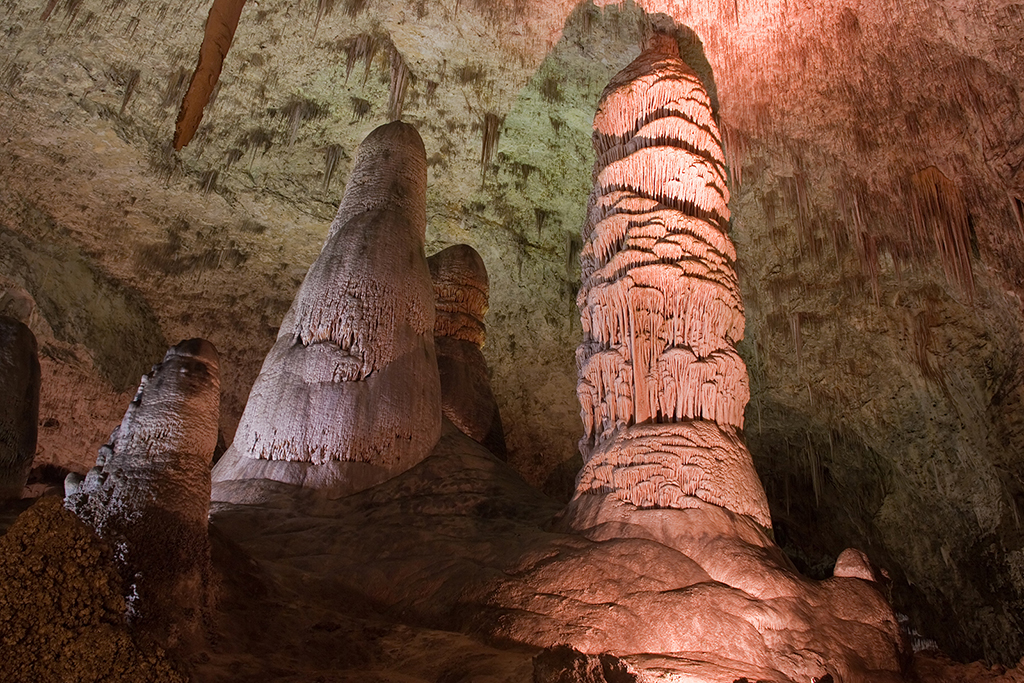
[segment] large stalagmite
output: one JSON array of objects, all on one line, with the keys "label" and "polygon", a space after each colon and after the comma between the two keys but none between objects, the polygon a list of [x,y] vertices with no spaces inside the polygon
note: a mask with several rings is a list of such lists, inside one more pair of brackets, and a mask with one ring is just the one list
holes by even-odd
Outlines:
[{"label": "large stalagmite", "polygon": [[578,392],[585,432],[580,444],[585,463],[577,483],[577,497],[603,492],[642,508],[686,508],[716,505],[749,517],[768,529],[771,525],[766,498],[746,447],[738,436],[749,395],[746,367],[733,347],[743,336],[744,317],[735,270],[735,250],[725,231],[729,216],[724,157],[708,97],[696,74],[679,59],[674,39],[656,34],[648,51],[614,78],[606,89],[594,122],[595,183],[583,232],[582,283],[578,299],[585,339],[577,351],[579,374]]},{"label": "large stalagmite", "polygon": [[434,294],[424,252],[426,217],[426,164],[423,143],[413,126],[396,121],[376,128],[361,144],[347,189],[321,252],[307,274],[252,389],[232,445],[213,471],[215,500],[245,500],[258,495],[268,480],[323,490],[332,495],[342,495],[371,486],[409,468],[427,456],[440,435],[440,387],[433,340]]},{"label": "large stalagmite", "polygon": [[486,338],[486,331],[483,318],[487,310],[489,285],[485,266],[478,252],[469,245],[459,244],[447,248],[431,256],[428,261],[435,293],[436,317],[434,332],[441,386],[442,412],[460,430],[502,459],[507,458],[503,428],[496,400],[491,389],[486,361],[481,350]]},{"label": "large stalagmite", "polygon": [[174,346],[143,380],[120,425],[115,429],[108,444],[100,449],[95,466],[84,478],[68,475],[65,504],[112,546],[123,579],[131,622],[154,636],[163,646],[193,646],[201,633],[203,612],[207,603],[210,572],[210,547],[208,528],[210,493],[210,466],[217,441],[220,393],[218,355],[212,344],[202,339],[191,339]]},{"label": "large stalagmite", "polygon": [[32,465],[37,443],[40,382],[40,367],[35,336],[25,324],[9,317],[0,316],[0,499],[20,497]]}]

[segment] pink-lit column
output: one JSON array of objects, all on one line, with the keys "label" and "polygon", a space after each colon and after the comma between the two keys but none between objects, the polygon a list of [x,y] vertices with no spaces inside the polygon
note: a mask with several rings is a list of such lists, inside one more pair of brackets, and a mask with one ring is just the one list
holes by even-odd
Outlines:
[{"label": "pink-lit column", "polygon": [[766,498],[747,449],[739,435],[749,394],[747,369],[733,347],[743,336],[744,314],[734,267],[736,252],[726,232],[729,216],[724,157],[708,96],[696,74],[680,59],[675,38],[656,33],[642,54],[614,78],[604,92],[594,123],[594,186],[583,231],[582,284],[578,297],[584,336],[577,352],[579,375],[578,390],[585,433],[579,444],[585,461],[577,482],[577,497],[604,493],[641,508],[692,508],[713,504],[750,517],[766,528],[772,526]]}]

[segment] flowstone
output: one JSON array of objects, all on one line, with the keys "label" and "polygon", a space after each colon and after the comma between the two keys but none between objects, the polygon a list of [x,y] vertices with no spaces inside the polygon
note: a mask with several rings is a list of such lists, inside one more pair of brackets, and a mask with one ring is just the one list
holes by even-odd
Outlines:
[{"label": "flowstone", "polygon": [[440,387],[434,345],[434,294],[424,252],[426,217],[426,161],[422,140],[413,126],[395,121],[373,130],[360,146],[351,177],[321,253],[310,268],[253,387],[233,442],[214,470],[214,499],[242,501],[261,494],[266,480],[321,490],[331,495],[343,495],[369,487],[415,465],[431,451],[441,432]]},{"label": "flowstone", "polygon": [[481,350],[486,338],[486,330],[483,319],[488,307],[489,284],[485,266],[478,252],[469,245],[462,244],[449,247],[429,257],[428,262],[434,287],[436,312],[434,336],[441,385],[442,413],[459,429],[503,460],[507,457],[503,428],[497,403],[490,386],[488,366]]},{"label": "flowstone", "polygon": [[192,647],[200,640],[209,587],[210,555],[208,524],[210,493],[210,466],[217,440],[220,392],[218,356],[213,344],[201,339],[190,339],[171,348],[151,373],[143,377],[137,393],[107,445],[100,449],[95,466],[84,478],[70,474],[65,483],[65,505],[113,547],[117,567],[124,580],[130,622],[167,647]]}]

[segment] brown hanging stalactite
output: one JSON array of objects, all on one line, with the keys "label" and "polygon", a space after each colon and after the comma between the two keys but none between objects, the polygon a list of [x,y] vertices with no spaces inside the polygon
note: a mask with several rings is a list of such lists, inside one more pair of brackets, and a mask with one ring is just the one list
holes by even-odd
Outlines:
[{"label": "brown hanging stalactite", "polygon": [[177,120],[173,143],[174,150],[180,150],[190,142],[201,122],[204,110],[218,81],[224,60],[230,48],[245,0],[214,0],[206,25],[204,38],[201,45],[197,64],[187,91],[182,101]]}]

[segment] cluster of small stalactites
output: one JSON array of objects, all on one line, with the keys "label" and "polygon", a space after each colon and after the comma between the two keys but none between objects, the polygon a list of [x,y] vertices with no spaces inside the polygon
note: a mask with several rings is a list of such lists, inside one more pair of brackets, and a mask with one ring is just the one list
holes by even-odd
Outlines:
[{"label": "cluster of small stalactites", "polygon": [[485,341],[486,333],[483,319],[488,307],[489,285],[485,266],[478,252],[468,245],[458,244],[447,248],[429,257],[428,262],[434,289],[436,313],[434,332],[435,337],[443,337],[464,340],[482,347]]},{"label": "cluster of small stalactites", "polygon": [[[620,430],[633,424],[707,420],[728,428],[741,428],[749,391],[746,367],[733,348],[743,334],[744,313],[734,266],[736,252],[725,231],[729,216],[724,156],[707,94],[695,73],[680,60],[674,38],[656,34],[641,56],[614,78],[604,94],[594,122],[595,183],[588,210],[581,256],[582,285],[578,296],[584,339],[577,352],[580,397],[585,433],[580,445],[585,457]],[[638,490],[652,487],[634,480],[641,469],[617,476],[617,483]],[[649,503],[664,498],[666,489],[656,496],[641,495]]]},{"label": "cluster of small stalactites", "polygon": [[[428,335],[433,327],[433,308],[428,298],[404,296],[400,285],[393,284],[392,279],[401,282],[401,274],[368,270],[334,268],[331,260],[327,258],[314,264],[293,304],[293,308],[281,329],[280,334],[292,334],[303,346],[311,348],[321,344],[337,347],[350,361],[344,364],[332,361],[332,377],[326,381],[359,381],[380,370],[406,351],[407,326],[417,335]],[[351,246],[342,242],[340,248]]]}]

